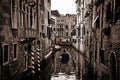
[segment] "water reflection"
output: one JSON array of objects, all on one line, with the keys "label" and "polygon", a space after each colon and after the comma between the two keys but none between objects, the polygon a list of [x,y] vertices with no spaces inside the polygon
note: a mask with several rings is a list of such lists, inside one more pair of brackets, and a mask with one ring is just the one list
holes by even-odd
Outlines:
[{"label": "water reflection", "polygon": [[72,74],[68,74],[60,72],[59,73],[53,74],[51,76],[51,80],[76,80],[76,77],[74,72],[70,73]]}]

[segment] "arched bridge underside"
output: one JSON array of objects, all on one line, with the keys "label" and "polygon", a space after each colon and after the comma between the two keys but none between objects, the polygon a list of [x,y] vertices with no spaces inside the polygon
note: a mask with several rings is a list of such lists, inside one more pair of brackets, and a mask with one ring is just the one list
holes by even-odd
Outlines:
[{"label": "arched bridge underside", "polygon": [[[52,52],[51,52],[47,55],[46,56],[44,60],[42,60],[41,65],[41,76],[42,80],[50,80],[50,77],[52,73],[64,72],[65,73],[70,74],[72,72],[76,72],[78,65],[77,67],[78,61],[78,59],[79,59],[80,62],[80,58],[77,57],[79,57],[82,53],[70,44],[60,44],[59,43],[60,47],[61,48],[57,49],[54,48]],[[66,54],[68,55],[67,57],[62,54]]]},{"label": "arched bridge underside", "polygon": [[[54,61],[52,66],[53,72],[57,73],[60,72],[64,72],[69,74],[71,72],[76,71],[76,67],[78,55],[78,51],[75,51],[73,47],[71,46],[61,46],[61,49],[56,52],[55,51]],[[66,54],[70,57],[63,56],[61,55]],[[62,58],[67,57],[64,59]]]}]

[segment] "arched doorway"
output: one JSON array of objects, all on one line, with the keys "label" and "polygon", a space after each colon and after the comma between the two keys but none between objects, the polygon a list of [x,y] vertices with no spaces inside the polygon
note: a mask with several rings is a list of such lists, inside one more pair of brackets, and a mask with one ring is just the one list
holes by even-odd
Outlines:
[{"label": "arched doorway", "polygon": [[111,53],[110,60],[110,80],[116,80],[116,61],[115,54],[113,53]]}]

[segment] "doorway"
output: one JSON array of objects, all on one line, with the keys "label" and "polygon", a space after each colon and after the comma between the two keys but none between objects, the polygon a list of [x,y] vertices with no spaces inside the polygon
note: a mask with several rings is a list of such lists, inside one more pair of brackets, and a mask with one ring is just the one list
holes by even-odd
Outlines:
[{"label": "doorway", "polygon": [[115,54],[113,52],[110,57],[110,80],[116,80],[116,63]]}]

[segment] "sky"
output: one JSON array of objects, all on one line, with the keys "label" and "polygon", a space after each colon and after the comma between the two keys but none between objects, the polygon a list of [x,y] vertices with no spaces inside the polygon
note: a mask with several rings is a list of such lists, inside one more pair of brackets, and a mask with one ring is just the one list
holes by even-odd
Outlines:
[{"label": "sky", "polygon": [[72,14],[76,14],[76,7],[75,0],[51,0],[51,10],[58,10],[60,14],[68,14],[66,13]]}]

